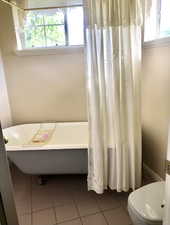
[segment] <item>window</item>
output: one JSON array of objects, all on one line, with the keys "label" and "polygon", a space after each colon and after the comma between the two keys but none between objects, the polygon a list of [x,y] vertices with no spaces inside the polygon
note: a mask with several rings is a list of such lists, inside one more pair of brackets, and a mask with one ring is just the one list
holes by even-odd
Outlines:
[{"label": "window", "polygon": [[163,37],[170,36],[170,1],[168,0],[162,0],[161,11],[160,32],[160,36]]},{"label": "window", "polygon": [[83,7],[79,6],[74,7],[64,8],[56,8],[45,10],[47,9],[35,10],[31,10],[26,13],[23,26],[22,33],[20,31],[20,35],[17,35],[20,37],[21,49],[41,48],[58,46],[62,46],[83,45],[84,43],[84,36],[83,13]]},{"label": "window", "polygon": [[145,39],[144,37],[145,42],[157,39],[166,37],[170,37],[170,1],[168,0],[152,0],[152,5],[150,13],[148,18],[146,18],[145,25]]}]

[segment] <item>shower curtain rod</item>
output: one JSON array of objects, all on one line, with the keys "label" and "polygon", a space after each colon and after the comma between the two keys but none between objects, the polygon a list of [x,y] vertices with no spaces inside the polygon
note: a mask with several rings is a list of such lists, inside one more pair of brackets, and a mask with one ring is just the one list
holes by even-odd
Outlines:
[{"label": "shower curtain rod", "polygon": [[77,7],[81,7],[84,5],[80,4],[77,4],[79,5],[73,5],[61,6],[47,7],[33,8],[26,8],[23,10],[27,11],[40,10],[52,9],[63,8]]},{"label": "shower curtain rod", "polygon": [[65,8],[76,7],[80,7],[84,6],[82,4],[74,5],[61,6],[51,7],[47,7],[33,8],[22,8],[16,5],[16,3],[12,1],[4,0],[0,0],[1,1],[13,7],[15,7],[20,10],[22,11],[26,11],[41,10],[54,9],[61,8]]}]

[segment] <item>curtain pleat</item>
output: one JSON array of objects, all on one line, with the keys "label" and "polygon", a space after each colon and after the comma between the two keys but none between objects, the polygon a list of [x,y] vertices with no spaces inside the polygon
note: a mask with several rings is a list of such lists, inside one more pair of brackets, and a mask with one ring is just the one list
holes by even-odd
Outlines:
[{"label": "curtain pleat", "polygon": [[88,154],[89,160],[88,189],[101,193],[109,187],[114,190],[121,191],[127,191],[131,188],[134,189],[140,186],[141,182],[141,129],[140,106],[140,83],[141,43],[142,7],[141,0],[87,0],[86,5],[87,26],[86,29],[87,77],[88,108],[89,128],[89,147]]}]

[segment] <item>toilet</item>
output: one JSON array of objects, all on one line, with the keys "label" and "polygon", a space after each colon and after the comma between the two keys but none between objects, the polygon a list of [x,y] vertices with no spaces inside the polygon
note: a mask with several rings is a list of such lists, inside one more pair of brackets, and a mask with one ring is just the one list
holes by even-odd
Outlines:
[{"label": "toilet", "polygon": [[128,202],[128,211],[130,216],[133,223],[133,225],[162,225],[163,212],[165,203],[164,196],[165,181],[161,182],[157,182],[146,185],[133,192],[129,195]]}]

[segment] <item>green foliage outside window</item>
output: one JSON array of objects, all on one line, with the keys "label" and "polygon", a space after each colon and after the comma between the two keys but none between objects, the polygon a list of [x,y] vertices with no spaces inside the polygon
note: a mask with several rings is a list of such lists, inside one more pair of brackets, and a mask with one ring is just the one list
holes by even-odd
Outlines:
[{"label": "green foliage outside window", "polygon": [[25,41],[25,48],[40,47],[47,47],[52,46],[65,45],[66,44],[65,37],[65,32],[64,19],[65,13],[64,15],[64,10],[60,9],[56,9],[58,10],[53,10],[49,12],[49,11],[45,10],[38,12],[40,11],[33,11],[29,12],[26,16],[26,21],[24,29],[25,38],[24,43]]}]

